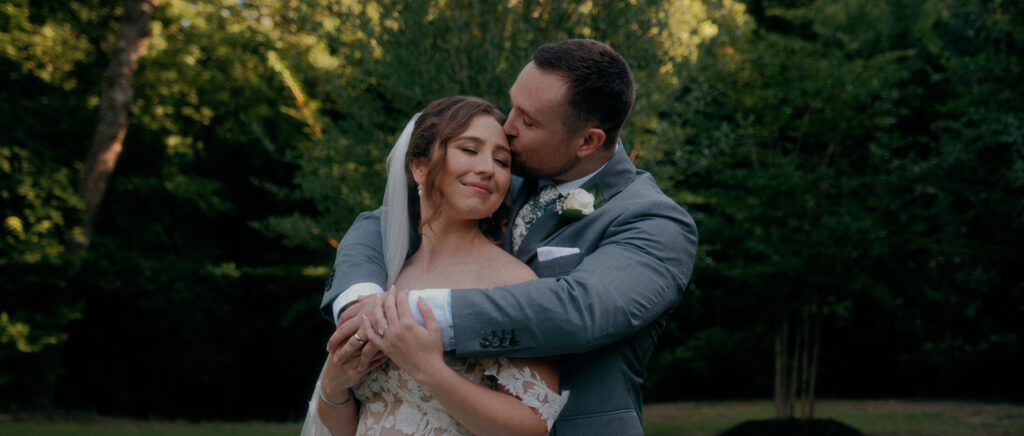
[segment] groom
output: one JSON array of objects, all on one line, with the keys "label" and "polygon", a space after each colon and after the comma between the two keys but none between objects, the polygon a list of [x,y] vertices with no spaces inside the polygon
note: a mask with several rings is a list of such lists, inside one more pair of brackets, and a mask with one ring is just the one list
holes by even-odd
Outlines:
[{"label": "groom", "polygon": [[[642,434],[642,384],[645,366],[671,309],[676,305],[690,277],[696,252],[697,229],[689,214],[661,192],[651,176],[633,166],[618,136],[634,100],[632,74],[624,59],[607,45],[593,40],[568,40],[540,47],[510,89],[511,111],[504,126],[513,154],[515,177],[510,191],[519,217],[511,221],[504,248],[531,267],[540,279],[490,290],[414,290],[409,300],[423,297],[431,306],[441,325],[445,349],[460,357],[510,356],[515,357],[561,356],[560,389],[571,391],[570,399],[555,424],[551,434],[566,435],[601,434]],[[361,214],[342,240],[322,304],[324,314],[340,321],[328,348],[336,351],[359,328],[357,313],[370,305],[355,301],[357,297],[381,292],[386,279],[382,251],[379,211]],[[566,208],[586,209],[593,206],[593,212],[585,215]],[[370,359],[371,350],[364,350],[364,362]],[[594,196],[593,205],[581,190]],[[562,200],[571,193],[571,203]]]}]

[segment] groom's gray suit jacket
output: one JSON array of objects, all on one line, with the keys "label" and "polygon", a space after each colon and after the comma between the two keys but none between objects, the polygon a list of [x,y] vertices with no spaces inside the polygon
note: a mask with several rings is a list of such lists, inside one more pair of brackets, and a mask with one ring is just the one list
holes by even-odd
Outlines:
[{"label": "groom's gray suit jacket", "polygon": [[[697,229],[690,215],[660,191],[652,177],[633,166],[621,145],[605,167],[581,187],[607,200],[590,215],[550,232],[559,220],[552,207],[536,222],[522,243],[517,257],[531,267],[541,279],[489,290],[452,290],[451,300],[457,357],[488,356],[510,356],[514,357],[561,356],[560,389],[572,392],[551,433],[557,435],[642,434],[642,405],[641,390],[645,367],[671,309],[676,305],[691,275],[697,243]],[[335,266],[337,273],[328,282],[322,308],[330,320],[331,302],[345,289],[358,282],[385,283],[378,213],[364,213],[357,219],[340,244]],[[513,182],[513,200],[518,210],[536,191],[536,182],[517,178]],[[538,262],[537,247],[576,247],[581,252]]]}]

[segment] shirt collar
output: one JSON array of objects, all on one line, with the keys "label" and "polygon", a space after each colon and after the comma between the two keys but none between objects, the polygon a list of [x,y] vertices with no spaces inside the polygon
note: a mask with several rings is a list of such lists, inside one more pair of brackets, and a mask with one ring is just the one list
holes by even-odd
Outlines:
[{"label": "shirt collar", "polygon": [[[572,190],[580,187],[607,166],[609,159],[606,163],[593,172],[577,179],[561,183],[555,185],[560,194],[564,196],[569,194]],[[540,179],[538,182],[538,187],[542,188],[554,182],[550,179]],[[618,147],[618,141],[616,144],[616,151]]]}]

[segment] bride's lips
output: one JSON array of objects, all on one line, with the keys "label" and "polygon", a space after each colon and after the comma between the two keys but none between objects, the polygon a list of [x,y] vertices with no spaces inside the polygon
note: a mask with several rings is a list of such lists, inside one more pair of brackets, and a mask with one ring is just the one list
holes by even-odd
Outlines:
[{"label": "bride's lips", "polygon": [[476,182],[464,182],[463,185],[487,195],[492,194],[489,186],[485,184]]}]

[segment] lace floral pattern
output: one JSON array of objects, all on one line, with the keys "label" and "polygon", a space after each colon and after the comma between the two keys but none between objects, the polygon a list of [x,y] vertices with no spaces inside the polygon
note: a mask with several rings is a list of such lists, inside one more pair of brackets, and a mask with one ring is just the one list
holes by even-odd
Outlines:
[{"label": "lace floral pattern", "polygon": [[[394,435],[470,435],[469,431],[447,414],[440,404],[406,373],[388,362],[367,375],[353,390],[364,407],[360,414],[357,435],[383,436]],[[481,385],[496,388],[495,384],[505,388],[524,403],[537,411],[547,424],[549,431],[568,398],[569,392],[558,394],[549,389],[537,373],[528,368],[515,366],[507,359],[446,359],[446,363],[455,370],[472,381]]]},{"label": "lace floral pattern", "polygon": [[569,392],[565,391],[559,394],[551,390],[544,382],[537,373],[526,367],[516,367],[503,357],[497,359],[481,359],[481,363],[484,368],[484,375],[495,378],[498,384],[502,386],[528,406],[536,410],[545,421],[549,431],[568,399]]}]

